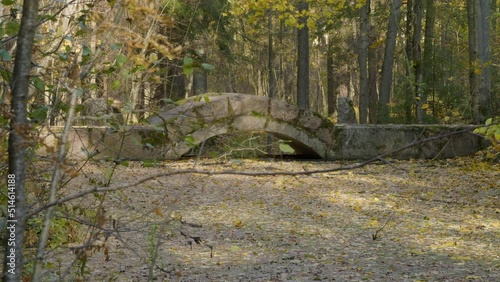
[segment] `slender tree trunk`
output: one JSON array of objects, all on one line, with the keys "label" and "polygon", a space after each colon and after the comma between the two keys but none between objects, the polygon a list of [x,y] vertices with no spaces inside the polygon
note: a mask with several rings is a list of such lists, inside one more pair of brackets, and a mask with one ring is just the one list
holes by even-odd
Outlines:
[{"label": "slender tree trunk", "polygon": [[359,74],[359,123],[363,124],[367,123],[369,94],[369,82],[367,60],[368,62],[368,43],[369,23],[368,18],[370,6],[370,0],[367,0],[364,6],[360,10],[360,24],[359,45],[358,52]]},{"label": "slender tree trunk", "polygon": [[424,105],[428,106],[427,101],[434,88],[434,67],[433,63],[434,45],[435,12],[434,0],[426,0],[426,15],[425,20],[424,43],[423,57],[422,78],[423,88],[422,95],[418,101],[417,110],[420,111],[419,122],[424,122],[426,109],[423,109]]},{"label": "slender tree trunk", "polygon": [[[305,109],[309,109],[310,105],[309,98],[309,36],[309,30],[307,24],[307,16],[302,16],[298,22],[304,27],[298,29],[297,33],[298,35],[298,55],[297,88],[297,104],[300,108]],[[308,2],[305,1],[298,4],[298,8],[299,12],[304,13],[308,13]]]},{"label": "slender tree trunk", "polygon": [[326,61],[327,65],[326,70],[327,68],[327,95],[328,115],[331,116],[335,113],[336,109],[337,94],[337,83],[335,77],[335,65],[334,61],[333,42],[332,36],[329,36],[327,40],[327,59]]},{"label": "slender tree trunk", "polygon": [[[275,57],[273,47],[273,23],[272,12],[273,11],[269,10],[268,15],[268,28],[269,32],[268,37],[268,91],[268,98],[273,98],[277,96],[276,78],[275,75],[273,62]],[[267,140],[267,152],[270,156],[272,153],[272,147],[273,135],[268,133]]]},{"label": "slender tree trunk", "polygon": [[412,59],[413,63],[414,79],[414,91],[415,95],[412,99],[412,102],[416,101],[415,105],[416,109],[416,115],[418,123],[423,123],[423,112],[421,108],[422,94],[423,71],[422,67],[421,44],[422,18],[423,9],[422,0],[415,0],[414,5],[414,11],[415,15],[413,32],[412,45],[413,50],[412,53],[413,57]]},{"label": "slender tree trunk", "polygon": [[7,237],[4,254],[3,275],[3,281],[21,281],[24,260],[23,251],[24,234],[26,227],[26,215],[27,211],[25,190],[26,172],[26,159],[27,140],[31,131],[27,121],[27,99],[30,82],[30,74],[33,42],[37,24],[38,0],[25,0],[23,3],[22,16],[20,28],[18,35],[17,44],[11,89],[12,96],[11,101],[11,109],[13,116],[11,120],[8,149],[9,157],[8,196]]},{"label": "slender tree trunk", "polygon": [[[378,95],[377,87],[378,75],[378,48],[373,46],[368,46],[368,68],[369,86],[369,90],[368,94],[369,98],[369,123],[376,124],[377,122],[377,117]],[[370,42],[375,42],[376,38],[375,30],[373,25],[370,25]]]},{"label": "slender tree trunk", "polygon": [[477,13],[476,4],[477,0],[467,0],[468,31],[469,37],[469,88],[471,99],[471,106],[472,118],[475,122],[479,122],[478,118],[479,112],[479,97],[478,93],[479,85],[479,76],[476,71],[477,66],[478,62],[477,29],[477,21],[476,23]]},{"label": "slender tree trunk", "polygon": [[406,79],[404,83],[405,87],[405,98],[403,103],[404,109],[405,119],[406,123],[411,123],[412,116],[412,106],[415,98],[414,91],[414,75],[413,69],[414,63],[413,59],[414,57],[413,38],[414,20],[415,16],[414,11],[414,4],[413,0],[408,0],[406,6],[407,7],[406,16],[405,44],[406,74]]},{"label": "slender tree trunk", "polygon": [[401,4],[401,0],[393,0],[390,5],[390,13],[387,34],[385,45],[384,57],[383,61],[379,94],[379,100],[378,123],[387,123],[389,120],[389,104],[391,95],[392,77],[393,77],[392,70],[393,72],[394,55],[396,44],[396,39],[399,17],[399,12]]}]

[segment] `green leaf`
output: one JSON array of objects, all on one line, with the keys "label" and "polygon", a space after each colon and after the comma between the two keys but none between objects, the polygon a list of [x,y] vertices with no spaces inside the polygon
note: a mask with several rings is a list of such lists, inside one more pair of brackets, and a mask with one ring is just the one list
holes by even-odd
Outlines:
[{"label": "green leaf", "polygon": [[75,106],[75,112],[78,113],[83,111],[84,107],[83,105],[79,104]]},{"label": "green leaf", "polygon": [[207,95],[205,95],[203,96],[204,102],[208,104],[210,101],[209,96]]},{"label": "green leaf", "polygon": [[188,57],[184,57],[183,62],[183,72],[185,75],[189,75],[193,73],[194,69],[193,63],[194,65],[194,60],[192,58]]},{"label": "green leaf", "polygon": [[5,29],[5,32],[8,36],[12,36],[18,33],[20,26],[20,24],[16,21],[9,21],[11,22],[7,22],[4,29]]},{"label": "green leaf", "polygon": [[190,146],[194,146],[195,144],[195,140],[193,136],[189,135],[187,136],[186,136],[184,140],[186,140],[184,141],[190,145]]},{"label": "green leaf", "polygon": [[119,80],[114,80],[111,84],[111,89],[115,90],[120,87],[121,83]]},{"label": "green leaf", "polygon": [[185,67],[184,65],[183,69],[183,73],[186,75],[189,75],[193,73],[194,69],[193,67]]},{"label": "green leaf", "polygon": [[193,66],[194,60],[190,57],[184,57],[183,62],[183,66],[188,66],[192,67]]},{"label": "green leaf", "polygon": [[17,1],[15,0],[2,0],[1,3],[6,6],[8,6],[13,4]]},{"label": "green leaf", "polygon": [[43,81],[38,77],[34,77],[32,80],[33,84],[37,90],[44,92],[45,90],[45,85]]},{"label": "green leaf", "polygon": [[9,62],[12,60],[12,56],[11,55],[7,50],[3,49],[1,49],[0,52],[0,58],[2,61]]},{"label": "green leaf", "polygon": [[280,151],[284,153],[288,153],[291,154],[295,153],[295,150],[289,145],[285,143],[280,143],[279,146]]},{"label": "green leaf", "polygon": [[82,56],[87,56],[91,55],[92,51],[90,47],[86,46],[83,46],[82,52]]},{"label": "green leaf", "polygon": [[118,56],[117,54],[116,61],[116,65],[121,66],[127,62],[128,60],[128,59],[125,55],[121,54],[119,54]]},{"label": "green leaf", "polygon": [[202,63],[201,65],[202,69],[206,70],[207,71],[211,71],[215,69],[216,68],[212,65],[207,63]]},{"label": "green leaf", "polygon": [[0,75],[4,81],[10,84],[11,73],[9,71],[5,70],[0,70]]},{"label": "green leaf", "polygon": [[48,111],[48,107],[44,106],[33,111],[29,114],[30,118],[37,123],[42,123],[46,120]]},{"label": "green leaf", "polygon": [[490,118],[486,120],[485,125],[487,126],[491,125],[493,119],[491,118]]}]

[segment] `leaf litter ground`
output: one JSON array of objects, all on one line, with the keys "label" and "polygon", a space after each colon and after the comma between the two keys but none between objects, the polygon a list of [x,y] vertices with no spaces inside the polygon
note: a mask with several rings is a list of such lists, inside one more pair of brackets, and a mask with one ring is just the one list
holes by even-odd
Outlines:
[{"label": "leaf litter ground", "polygon": [[[105,243],[108,261],[103,252],[95,252],[85,265],[89,271],[85,276],[86,281],[146,281],[150,276],[159,281],[500,281],[500,165],[493,165],[467,158],[444,161],[395,161],[391,163],[373,164],[356,170],[300,176],[260,176],[183,174],[152,180],[135,187],[111,193],[105,203],[107,228],[117,230],[110,233]],[[219,171],[226,170],[251,171],[297,171],[333,168],[342,164],[332,162],[235,160],[223,162],[207,161],[196,163],[196,169]],[[140,163],[130,163],[128,167],[119,167],[110,186],[133,182],[143,177],[159,173],[193,168],[193,161],[165,163],[155,168],[143,168]],[[89,165],[78,181],[84,183],[93,177],[98,178],[107,164]]]}]

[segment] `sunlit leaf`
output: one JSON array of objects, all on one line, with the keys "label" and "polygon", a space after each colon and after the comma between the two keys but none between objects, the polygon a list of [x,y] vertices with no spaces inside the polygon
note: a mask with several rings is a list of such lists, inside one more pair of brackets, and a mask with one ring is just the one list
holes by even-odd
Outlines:
[{"label": "sunlit leaf", "polygon": [[289,145],[285,143],[280,143],[279,146],[280,151],[284,153],[291,154],[295,153],[295,150]]},{"label": "sunlit leaf", "polygon": [[114,80],[111,84],[111,89],[115,90],[115,89],[119,88],[121,84],[120,80]]},{"label": "sunlit leaf", "polygon": [[208,95],[204,95],[203,98],[205,103],[209,103],[210,101],[209,96]]}]

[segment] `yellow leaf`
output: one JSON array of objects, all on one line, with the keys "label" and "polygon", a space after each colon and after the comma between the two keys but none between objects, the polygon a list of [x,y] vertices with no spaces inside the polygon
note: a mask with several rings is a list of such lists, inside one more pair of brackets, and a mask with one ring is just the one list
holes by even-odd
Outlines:
[{"label": "yellow leaf", "polygon": [[162,212],[160,208],[156,207],[158,208],[155,208],[155,213],[158,215],[162,217],[165,217],[163,212]]},{"label": "yellow leaf", "polygon": [[426,103],[422,105],[421,108],[421,109],[425,109],[429,108],[429,104]]},{"label": "yellow leaf", "polygon": [[362,207],[358,204],[357,204],[353,206],[353,210],[354,210],[358,212],[362,210]]},{"label": "yellow leaf", "polygon": [[236,228],[240,228],[244,226],[243,222],[240,220],[235,220],[234,223],[234,225]]}]

